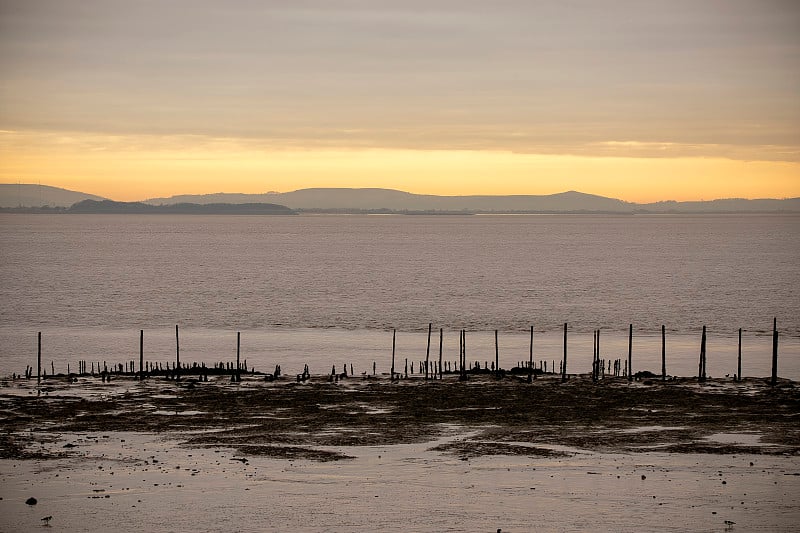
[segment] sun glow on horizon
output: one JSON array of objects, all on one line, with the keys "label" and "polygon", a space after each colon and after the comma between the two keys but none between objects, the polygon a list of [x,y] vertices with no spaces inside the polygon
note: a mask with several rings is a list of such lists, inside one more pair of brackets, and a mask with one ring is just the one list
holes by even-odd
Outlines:
[{"label": "sun glow on horizon", "polygon": [[780,198],[800,196],[800,164],[789,161],[745,161],[715,157],[636,157],[621,155],[536,154],[483,150],[345,149],[321,147],[299,148],[262,147],[230,139],[219,139],[188,142],[179,138],[148,138],[71,135],[43,137],[5,132],[0,137],[0,181],[7,183],[39,183],[95,194],[123,202],[183,194],[286,192],[309,187],[388,188],[419,194],[452,195],[552,194],[572,190],[635,202],[706,200],[721,198]]}]

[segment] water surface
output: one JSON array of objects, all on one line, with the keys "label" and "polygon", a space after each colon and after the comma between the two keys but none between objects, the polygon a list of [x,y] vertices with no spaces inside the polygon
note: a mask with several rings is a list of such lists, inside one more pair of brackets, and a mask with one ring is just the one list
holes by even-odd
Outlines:
[{"label": "water surface", "polygon": [[534,324],[538,338],[536,360],[559,358],[563,322],[568,322],[579,372],[591,362],[591,331],[602,328],[604,358],[627,356],[627,325],[634,323],[636,354],[654,370],[660,370],[660,327],[665,323],[674,359],[670,370],[693,372],[702,326],[707,324],[710,337],[709,371],[719,375],[735,372],[737,330],[744,329],[747,376],[769,374],[772,318],[778,319],[783,367],[799,376],[800,302],[800,217],[793,215],[657,215],[637,216],[555,215],[533,216],[237,216],[5,215],[0,216],[0,370],[20,372],[35,353],[35,332],[44,331],[48,356],[62,363],[84,359],[122,361],[138,358],[138,330],[145,329],[150,359],[172,358],[175,323],[185,329],[186,360],[212,361],[231,358],[237,330],[243,332],[250,360],[263,369],[278,363],[293,367],[311,361],[320,367],[355,362],[365,372],[377,358],[387,372],[392,327],[402,332],[399,357],[424,358],[428,322],[446,330],[445,350],[457,359],[457,330],[467,328],[475,360],[493,359],[493,329],[501,331],[503,367],[527,358],[528,328]]}]

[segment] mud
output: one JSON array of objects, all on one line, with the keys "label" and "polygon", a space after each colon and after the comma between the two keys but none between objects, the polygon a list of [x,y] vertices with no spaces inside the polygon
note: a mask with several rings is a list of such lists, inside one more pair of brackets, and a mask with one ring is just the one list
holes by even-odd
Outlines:
[{"label": "mud", "polygon": [[[657,451],[672,453],[800,455],[800,391],[795,382],[785,382],[774,388],[759,379],[739,383],[723,380],[699,384],[692,380],[633,382],[607,379],[598,383],[578,376],[564,383],[554,378],[539,379],[530,384],[513,377],[497,380],[490,376],[474,376],[467,383],[446,376],[443,381],[368,379],[352,378],[331,384],[322,376],[300,384],[288,380],[267,382],[253,380],[235,384],[223,379],[208,382],[138,381],[118,380],[108,383],[87,379],[75,383],[50,378],[39,395],[30,381],[5,382],[0,389],[0,458],[23,459],[67,456],[78,451],[69,447],[55,450],[45,442],[57,436],[107,431],[166,434],[192,447],[232,448],[242,454],[322,461],[346,460],[350,456],[325,447],[368,446],[431,442],[450,424],[475,430],[468,439],[438,451],[459,456],[555,454],[553,445],[607,453]],[[717,443],[707,439],[717,433],[748,433],[756,435],[757,443]]]}]

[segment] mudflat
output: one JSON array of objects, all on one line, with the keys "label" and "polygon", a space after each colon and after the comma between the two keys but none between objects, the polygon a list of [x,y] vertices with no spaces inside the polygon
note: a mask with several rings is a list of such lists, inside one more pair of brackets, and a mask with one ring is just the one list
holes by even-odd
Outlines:
[{"label": "mudflat", "polygon": [[[3,419],[0,456],[7,458],[43,457],[31,449],[30,429],[63,433],[118,431],[158,433],[201,431],[202,436],[185,437],[186,444],[235,448],[249,455],[295,456],[324,460],[341,458],[338,453],[324,454],[317,447],[388,445],[435,440],[443,425],[458,425],[479,431],[460,448],[447,451],[467,455],[531,453],[528,447],[518,449],[500,443],[523,442],[565,446],[604,452],[638,452],[654,449],[677,453],[748,453],[797,455],[800,451],[800,391],[794,382],[784,381],[772,388],[763,380],[714,380],[699,384],[694,379],[631,381],[620,378],[599,381],[576,377],[563,384],[559,378],[539,378],[529,384],[515,377],[499,380],[485,374],[460,383],[454,375],[440,380],[409,379],[392,382],[388,379],[355,377],[331,383],[323,375],[300,384],[290,380],[263,382],[255,378],[234,384],[223,378],[211,382],[125,379],[106,383],[87,378],[71,384],[64,379],[47,380],[38,396],[32,381],[6,382],[0,393],[0,415]],[[726,432],[759,433],[761,441],[755,446],[708,442],[709,435]]]},{"label": "mudflat", "polygon": [[[93,378],[45,380],[38,395],[34,380],[5,381],[0,389],[0,472],[6,480],[2,493],[8,531],[43,519],[48,496],[73,503],[61,508],[52,502],[52,525],[79,523],[81,513],[93,505],[134,517],[142,508],[165,521],[164,530],[198,530],[197,524],[176,522],[169,506],[191,504],[204,522],[200,530],[215,531],[232,521],[241,530],[345,530],[379,524],[385,529],[470,531],[475,529],[532,530],[531,509],[545,506],[555,514],[540,518],[536,529],[559,531],[595,526],[647,529],[649,516],[669,517],[679,528],[700,529],[748,524],[748,528],[791,529],[797,515],[796,487],[800,468],[800,390],[795,382],[781,381],[774,388],[762,379],[698,381],[691,379],[633,381],[615,377],[597,382],[576,375],[566,382],[548,375],[527,383],[521,378],[473,374],[467,382],[446,374],[443,380],[405,379],[392,382],[388,377],[352,377],[333,382],[320,375],[302,383],[289,379],[266,382],[251,375],[238,384],[220,377],[207,382],[118,379],[105,383]],[[291,509],[306,508],[306,520],[276,509],[254,522],[258,502],[231,501],[249,510],[243,515],[207,511],[227,499],[232,488],[256,492]],[[417,500],[421,484],[430,498],[449,498],[441,528],[419,517],[399,522],[395,510],[437,510]],[[611,521],[594,523],[593,511],[598,505],[620,510]],[[313,512],[327,497],[341,503],[321,517]],[[36,511],[23,504],[23,494],[38,492],[41,503]],[[469,507],[472,490],[478,490],[483,511]],[[556,510],[570,496],[571,519]],[[157,503],[142,496],[155,490],[161,495]],[[586,489],[596,485],[592,478],[604,479],[595,493]],[[632,494],[630,502],[617,499],[619,492]],[[392,502],[377,500],[392,492]],[[649,499],[637,502],[644,488]]]}]

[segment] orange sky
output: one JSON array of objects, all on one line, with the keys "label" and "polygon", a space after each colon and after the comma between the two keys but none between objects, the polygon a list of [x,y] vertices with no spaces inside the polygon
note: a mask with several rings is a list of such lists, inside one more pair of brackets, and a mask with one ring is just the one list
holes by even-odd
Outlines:
[{"label": "orange sky", "polygon": [[800,164],[782,161],[744,161],[720,157],[635,157],[622,155],[583,155],[529,154],[501,151],[381,149],[331,149],[327,148],[259,149],[229,140],[208,141],[171,139],[146,140],[77,136],[42,139],[34,134],[23,136],[6,132],[0,135],[5,156],[0,161],[0,175],[5,183],[40,183],[86,192],[125,202],[181,194],[225,192],[263,193],[269,191],[283,192],[308,187],[384,187],[425,194],[451,195],[472,194],[546,194],[574,190],[638,202],[731,198],[800,197]]},{"label": "orange sky", "polygon": [[289,191],[309,187],[380,187],[435,194],[544,194],[574,190],[634,201],[800,197],[800,16],[800,3],[730,1],[723,10],[717,3],[679,0],[645,2],[549,1],[495,5],[476,0],[449,4],[417,0],[333,4],[322,0],[304,2],[179,0],[162,4],[107,0],[82,10],[60,0],[0,3],[0,183],[42,183],[126,201],[188,193]]}]

